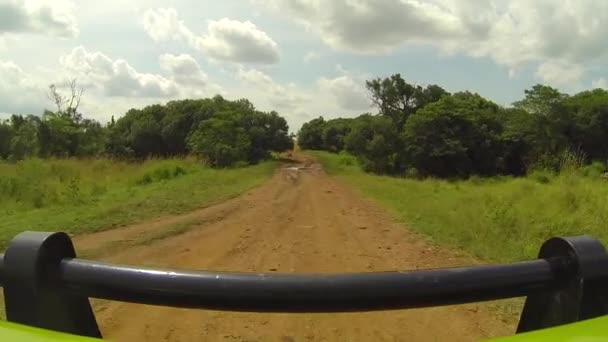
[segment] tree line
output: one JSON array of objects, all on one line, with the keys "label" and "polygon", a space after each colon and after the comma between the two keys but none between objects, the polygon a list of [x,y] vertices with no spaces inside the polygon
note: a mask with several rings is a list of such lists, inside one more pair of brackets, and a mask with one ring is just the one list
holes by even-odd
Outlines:
[{"label": "tree line", "polygon": [[82,91],[77,89],[73,81],[71,95],[62,96],[53,85],[50,89],[50,96],[58,107],[56,111],[45,110],[42,116],[28,115],[12,115],[9,120],[0,121],[0,158],[7,160],[19,160],[31,157],[92,157],[103,156],[133,160],[140,160],[152,157],[165,157],[189,155],[199,156],[212,166],[221,167],[254,163],[269,158],[272,151],[288,151],[293,145],[286,120],[276,112],[263,112],[256,109],[248,99],[228,100],[218,95],[212,98],[171,101],[164,105],[151,105],[141,109],[131,109],[123,116],[106,124],[90,119],[84,119],[78,108]]},{"label": "tree line", "polygon": [[567,159],[573,156],[581,163],[608,162],[608,91],[602,89],[586,90],[571,96],[549,86],[538,84],[525,91],[525,97],[508,107],[501,106],[477,94],[466,91],[451,94],[437,85],[422,86],[408,83],[398,73],[387,78],[378,78],[365,82],[371,99],[379,112],[375,115],[366,113],[354,118],[342,118],[329,120],[319,117],[304,124],[298,133],[298,143],[301,148],[337,152],[346,151],[356,156],[363,168],[368,172],[425,177],[462,178],[471,176],[522,175],[533,169],[559,170]]}]

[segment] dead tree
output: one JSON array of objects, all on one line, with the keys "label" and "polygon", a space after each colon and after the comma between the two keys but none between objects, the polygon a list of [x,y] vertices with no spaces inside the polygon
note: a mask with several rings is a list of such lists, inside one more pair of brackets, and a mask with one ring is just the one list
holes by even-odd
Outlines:
[{"label": "dead tree", "polygon": [[62,113],[68,115],[76,121],[80,121],[81,116],[78,112],[78,108],[80,104],[81,98],[84,91],[83,87],[77,87],[77,79],[70,79],[69,82],[70,92],[69,96],[64,95],[59,92],[55,84],[51,84],[49,87],[48,97],[54,102],[57,108],[58,113]]}]

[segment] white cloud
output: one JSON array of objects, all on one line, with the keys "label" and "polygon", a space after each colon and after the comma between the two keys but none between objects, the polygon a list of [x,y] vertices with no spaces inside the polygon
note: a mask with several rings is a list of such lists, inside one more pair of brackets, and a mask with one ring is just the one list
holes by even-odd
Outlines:
[{"label": "white cloud", "polygon": [[183,40],[187,42],[192,42],[194,38],[194,34],[187,28],[183,22],[179,19],[177,11],[173,8],[160,8],[156,9],[149,9],[143,14],[142,23],[144,29],[153,40],[158,41],[168,41],[173,40],[178,41]]},{"label": "white cloud", "polygon": [[389,52],[402,43],[409,41],[421,41],[429,39],[443,39],[455,35],[459,30],[460,23],[455,15],[447,12],[437,5],[430,2],[393,0],[375,1],[364,1],[340,0],[328,2],[324,2],[313,0],[258,0],[253,2],[265,4],[275,10],[290,16],[310,30],[318,34],[324,42],[333,48],[367,54],[379,54]]},{"label": "white cloud", "polygon": [[201,49],[207,53],[212,58],[223,61],[242,62],[264,64],[271,64],[279,62],[279,53],[277,45],[266,33],[258,29],[255,24],[249,21],[242,22],[225,18],[218,21],[211,21],[208,26],[208,33],[202,37],[197,39],[197,43]]},{"label": "white cloud", "polygon": [[266,102],[280,109],[285,109],[290,110],[295,108],[303,103],[308,99],[307,95],[301,90],[296,87],[295,84],[282,85],[276,82],[269,76],[261,71],[254,69],[245,70],[245,69],[240,68],[237,73],[237,79],[243,82],[244,84],[255,87],[258,92],[258,96],[261,96],[265,98]]},{"label": "white cloud", "polygon": [[608,89],[608,80],[602,77],[602,78],[597,79],[592,81],[592,88],[599,88]]},{"label": "white cloud", "polygon": [[535,75],[545,83],[557,87],[566,87],[573,88],[583,75],[584,73],[584,68],[579,65],[560,62],[546,62],[539,65]]},{"label": "white cloud", "polygon": [[319,115],[327,110],[331,111],[333,105],[329,101],[325,101],[326,98],[320,98],[316,89],[307,88],[298,86],[292,83],[287,84],[283,84],[274,80],[271,76],[257,69],[244,69],[240,68],[235,75],[239,82],[239,86],[232,89],[231,96],[238,98],[244,97],[253,101],[257,108],[267,111],[272,110],[276,110],[281,116],[285,117],[292,131],[297,131],[303,123],[309,120],[315,115]]},{"label": "white cloud", "polygon": [[78,30],[73,11],[73,6],[72,2],[65,0],[56,0],[52,2],[40,0],[0,0],[0,34],[5,33],[33,33],[48,34],[63,37],[74,37],[78,35]]},{"label": "white cloud", "polygon": [[178,95],[179,90],[177,85],[172,81],[161,75],[148,73],[141,73],[136,70],[124,60],[118,60],[113,63],[113,73],[110,74],[104,85],[106,94],[110,96],[137,97],[173,97]]},{"label": "white cloud", "polygon": [[558,64],[566,67],[570,73],[566,79],[553,81],[562,82],[584,73],[584,66],[590,63],[600,63],[608,54],[608,44],[605,38],[608,33],[608,26],[602,24],[608,21],[608,0],[571,0],[555,1],[551,0],[469,1],[447,0],[339,0],[323,2],[316,0],[252,0],[291,18],[319,36],[326,44],[335,49],[364,54],[385,54],[407,44],[425,44],[434,46],[445,52],[460,53],[476,57],[488,57],[500,64],[515,70],[529,64],[540,65],[538,73],[547,76],[545,72],[549,67]]},{"label": "white cloud", "polygon": [[6,49],[7,47],[8,46],[6,37],[4,37],[0,36],[0,51],[2,51]]},{"label": "white cloud", "polygon": [[[55,82],[61,91],[66,91],[67,78],[77,78],[77,84],[85,89],[83,100],[80,108],[86,116],[103,121],[108,121],[111,115],[120,116],[130,108],[140,108],[146,105],[182,98],[209,97],[218,94],[225,95],[225,91],[218,85],[209,81],[207,76],[193,57],[185,54],[180,55],[164,54],[158,58],[162,74],[140,72],[123,59],[114,60],[99,51],[90,51],[80,46],[60,58],[60,69],[48,68],[36,68],[36,74],[26,72],[14,62],[0,60],[0,113],[40,114],[44,109],[53,107],[47,96],[48,85]],[[57,75],[62,75],[63,79],[57,79]]]},{"label": "white cloud", "polygon": [[318,60],[321,58],[321,54],[317,52],[313,51],[309,51],[303,56],[303,60],[305,63],[309,63],[313,61]]},{"label": "white cloud", "polygon": [[364,82],[354,75],[344,70],[342,74],[336,77],[322,77],[315,83],[308,86],[291,83],[284,84],[275,80],[269,75],[257,69],[242,69],[237,70],[236,77],[243,87],[232,89],[231,96],[250,98],[261,110],[276,110],[286,118],[292,130],[297,131],[303,123],[321,115],[326,118],[347,117],[353,117],[369,110],[369,102],[363,86]]},{"label": "white cloud", "polygon": [[4,82],[2,83],[20,85],[25,79],[24,75],[25,75],[23,71],[18,65],[11,61],[0,61],[0,71],[2,76],[1,80]]},{"label": "white cloud", "polygon": [[144,29],[154,41],[184,41],[192,48],[202,51],[215,60],[240,63],[267,64],[277,63],[280,59],[278,47],[275,41],[250,21],[243,22],[226,18],[209,21],[206,34],[197,37],[179,18],[177,11],[172,8],[148,9],[143,16],[142,22]]},{"label": "white cloud", "polygon": [[33,77],[22,70],[22,68],[12,61],[4,61],[0,60],[0,112],[9,113],[40,113],[46,103],[45,89],[40,88],[39,84]]},{"label": "white cloud", "polygon": [[210,81],[206,73],[201,68],[198,62],[191,56],[187,54],[174,55],[170,54],[164,54],[159,57],[160,66],[179,87],[180,91],[182,97],[207,97],[217,95],[215,94],[225,95],[226,91],[219,85]]},{"label": "white cloud", "polygon": [[89,87],[102,88],[106,96],[141,97],[170,97],[178,94],[178,87],[176,83],[161,75],[137,72],[129,63],[121,59],[113,60],[100,52],[88,52],[84,47],[80,46],[72,50],[72,52],[59,58],[61,65],[68,71],[83,82],[84,85]]},{"label": "white cloud", "polygon": [[330,79],[323,77],[319,79],[317,83],[320,90],[323,93],[331,95],[340,107],[347,110],[355,110],[362,111],[369,110],[370,104],[367,93],[361,82],[357,82],[347,75],[345,75]]},{"label": "white cloud", "polygon": [[162,54],[159,58],[161,68],[171,74],[175,82],[182,85],[191,86],[198,86],[203,87],[208,84],[208,76],[203,72],[198,63],[192,56],[185,54],[176,55],[168,54]]},{"label": "white cloud", "polygon": [[79,81],[83,86],[101,89],[107,96],[140,97],[174,97],[178,95],[188,95],[201,96],[211,89],[217,93],[222,93],[220,87],[210,83],[207,76],[200,67],[198,63],[192,56],[185,54],[178,55],[164,54],[159,57],[159,65],[166,75],[139,72],[126,61],[121,59],[113,60],[100,52],[90,52],[81,46],[72,50],[72,52],[60,58],[60,63],[73,77],[77,77]]}]

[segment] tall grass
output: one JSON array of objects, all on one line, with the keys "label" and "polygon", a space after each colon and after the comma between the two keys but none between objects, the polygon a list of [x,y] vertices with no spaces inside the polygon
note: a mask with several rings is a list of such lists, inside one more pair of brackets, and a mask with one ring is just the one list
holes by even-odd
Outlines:
[{"label": "tall grass", "polygon": [[243,192],[270,177],[276,164],[271,162],[249,167],[219,170],[206,167],[193,159],[179,159],[149,160],[138,164],[114,161],[107,159],[75,160],[64,159],[31,159],[13,164],[0,162],[0,248],[19,231],[30,230],[66,231],[76,233],[96,231],[164,214],[183,212]]},{"label": "tall grass", "polygon": [[131,164],[123,162],[117,162],[106,159],[79,160],[59,159],[44,160],[40,159],[30,159],[13,164],[0,163],[0,209],[4,213],[43,208],[60,204],[71,205],[82,205],[94,201],[111,189],[133,185],[149,184],[156,180],[165,180],[185,174],[187,170],[192,171],[198,167],[194,160],[150,160],[140,164]]},{"label": "tall grass", "polygon": [[314,152],[330,174],[334,174],[390,210],[411,228],[425,234],[435,241],[457,247],[481,258],[504,262],[535,258],[541,243],[551,236],[566,236],[590,234],[608,244],[608,231],[605,227],[608,217],[608,180],[599,177],[603,170],[601,163],[582,168],[567,168],[562,173],[536,172],[525,178],[499,177],[490,179],[474,178],[464,181],[451,182],[433,179],[417,180],[373,175],[362,172],[352,157],[321,152]]}]

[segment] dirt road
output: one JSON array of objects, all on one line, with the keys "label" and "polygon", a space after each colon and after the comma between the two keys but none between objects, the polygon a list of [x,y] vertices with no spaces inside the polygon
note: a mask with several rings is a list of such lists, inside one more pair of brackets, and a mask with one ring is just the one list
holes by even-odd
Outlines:
[{"label": "dirt road", "polygon": [[[77,238],[76,245],[79,251],[95,251],[103,259],[121,263],[210,270],[296,273],[403,270],[469,264],[471,260],[434,248],[396,222],[386,213],[327,175],[316,164],[306,161],[310,169],[298,171],[283,168],[266,184],[239,197],[189,214]],[[501,321],[482,304],[423,309],[366,313],[330,314],[264,314],[203,311],[157,307],[105,301],[95,303],[98,320],[105,337],[119,341],[327,341],[471,341],[487,337],[511,334],[515,327]]]}]

